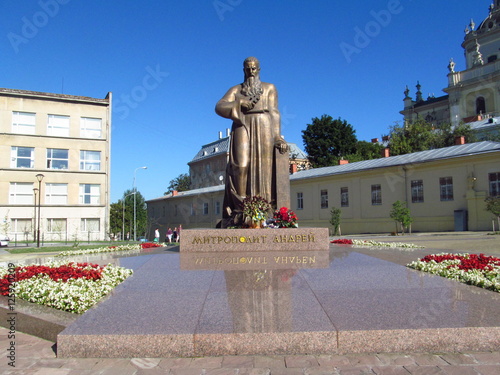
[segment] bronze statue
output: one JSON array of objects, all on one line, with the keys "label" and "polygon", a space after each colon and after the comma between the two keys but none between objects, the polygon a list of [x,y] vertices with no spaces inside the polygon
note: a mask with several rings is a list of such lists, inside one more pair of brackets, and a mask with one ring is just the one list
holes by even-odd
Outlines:
[{"label": "bronze statue", "polygon": [[[275,149],[280,154],[286,154],[288,160],[288,145],[281,136],[280,115],[278,108],[278,96],[276,88],[273,84],[260,81],[260,63],[255,57],[250,57],[244,60],[244,82],[231,88],[217,104],[215,110],[218,115],[233,120],[230,144],[229,159],[226,174],[226,186],[223,211],[223,226],[242,225],[244,219],[242,215],[242,202],[245,197],[261,196],[276,207],[276,183]],[[288,169],[286,173],[288,179]]]}]

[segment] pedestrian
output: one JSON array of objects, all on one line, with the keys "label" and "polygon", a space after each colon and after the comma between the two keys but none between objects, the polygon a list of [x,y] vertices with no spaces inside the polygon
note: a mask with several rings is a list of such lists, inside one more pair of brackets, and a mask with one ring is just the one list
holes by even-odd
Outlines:
[{"label": "pedestrian", "polygon": [[180,224],[178,228],[177,238],[177,242],[181,243],[180,242],[181,232],[182,228],[182,224]]},{"label": "pedestrian", "polygon": [[160,235],[159,230],[160,229],[156,228],[155,233],[154,243],[155,241],[156,243],[159,242]]},{"label": "pedestrian", "polygon": [[172,229],[169,227],[166,234],[167,240],[168,243],[172,243],[172,239],[173,233]]},{"label": "pedestrian", "polygon": [[173,242],[179,242],[177,241],[178,235],[178,229],[176,226],[173,231]]}]

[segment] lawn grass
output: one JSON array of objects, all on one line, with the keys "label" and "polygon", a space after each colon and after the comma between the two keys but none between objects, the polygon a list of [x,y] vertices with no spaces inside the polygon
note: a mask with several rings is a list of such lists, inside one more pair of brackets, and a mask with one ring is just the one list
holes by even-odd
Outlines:
[{"label": "lawn grass", "polygon": [[11,248],[5,249],[12,254],[37,253],[58,252],[75,250],[88,249],[93,249],[108,246],[116,246],[130,243],[128,242],[100,242],[96,243],[87,245],[80,245],[76,246],[72,245],[56,245],[52,246],[32,247],[17,247]]}]

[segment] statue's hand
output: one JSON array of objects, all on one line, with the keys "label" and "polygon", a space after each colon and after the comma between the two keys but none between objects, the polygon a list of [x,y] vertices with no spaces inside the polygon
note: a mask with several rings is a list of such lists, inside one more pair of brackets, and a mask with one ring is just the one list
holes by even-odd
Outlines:
[{"label": "statue's hand", "polygon": [[251,101],[246,100],[242,100],[240,104],[241,108],[242,111],[245,112],[250,110],[253,109],[254,105]]},{"label": "statue's hand", "polygon": [[283,138],[279,138],[275,143],[275,147],[278,148],[278,149],[281,154],[286,154],[284,153],[288,152],[288,145],[284,139]]}]

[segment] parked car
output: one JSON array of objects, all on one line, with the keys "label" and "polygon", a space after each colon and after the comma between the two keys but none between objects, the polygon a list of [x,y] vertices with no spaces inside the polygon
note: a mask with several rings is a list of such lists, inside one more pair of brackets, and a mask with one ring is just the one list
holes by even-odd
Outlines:
[{"label": "parked car", "polygon": [[10,239],[6,236],[4,235],[0,235],[0,246],[8,246],[9,244]]}]

